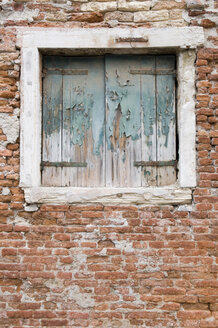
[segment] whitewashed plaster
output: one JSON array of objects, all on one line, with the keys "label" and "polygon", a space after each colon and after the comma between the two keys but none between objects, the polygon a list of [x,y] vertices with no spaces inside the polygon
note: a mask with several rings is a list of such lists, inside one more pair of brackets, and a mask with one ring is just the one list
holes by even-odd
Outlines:
[{"label": "whitewashed plaster", "polygon": [[[27,203],[78,203],[82,202],[89,203],[100,202],[106,204],[172,204],[187,203],[191,201],[191,188],[196,185],[195,143],[195,104],[194,100],[195,90],[195,72],[194,68],[195,50],[191,50],[203,45],[204,41],[203,29],[199,27],[151,29],[140,28],[136,29],[122,28],[107,29],[103,28],[84,29],[33,29],[25,30],[21,28],[17,42],[22,50],[21,95],[21,159],[20,186],[24,188]],[[44,52],[56,49],[68,49],[72,50],[79,49],[93,50],[104,49],[113,49],[127,52],[136,49],[141,53],[146,53],[153,50],[157,51],[167,50],[178,54],[178,78],[179,82],[178,97],[179,156],[179,174],[177,184],[173,186],[150,188],[91,188],[47,187],[41,186],[40,164],[41,158],[41,82],[41,59],[40,50]],[[135,40],[130,42],[131,38]]]},{"label": "whitewashed plaster", "polygon": [[178,178],[180,186],[185,187],[196,187],[196,163],[195,146],[196,126],[195,119],[196,121],[195,113],[194,109],[195,109],[195,64],[196,55],[194,50],[190,50],[188,51],[181,51],[178,56],[178,80],[177,113],[178,121],[177,123],[179,135],[179,167]]}]

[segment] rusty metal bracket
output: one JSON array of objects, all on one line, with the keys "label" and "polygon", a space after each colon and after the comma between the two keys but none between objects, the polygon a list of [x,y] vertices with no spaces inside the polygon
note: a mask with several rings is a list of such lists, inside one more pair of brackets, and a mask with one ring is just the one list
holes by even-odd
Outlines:
[{"label": "rusty metal bracket", "polygon": [[175,166],[176,168],[177,164],[177,161],[176,160],[172,160],[170,161],[136,161],[134,162],[134,166],[138,167],[143,166],[143,167],[150,166],[158,167],[171,166]]},{"label": "rusty metal bracket", "polygon": [[130,74],[137,75],[135,74],[148,75],[172,75],[176,76],[176,72],[175,70],[159,69],[145,69],[141,68],[143,69],[130,69]]},{"label": "rusty metal bracket", "polygon": [[43,75],[47,74],[45,73],[54,74],[71,75],[88,75],[88,70],[86,69],[69,69],[53,68],[44,68],[43,71]]},{"label": "rusty metal bracket", "polygon": [[120,38],[116,38],[115,41],[119,43],[126,42],[146,42],[147,44],[148,40],[148,37],[118,37]]},{"label": "rusty metal bracket", "polygon": [[65,167],[87,167],[87,163],[85,162],[53,162],[43,161],[41,164],[41,170],[43,170],[45,166],[46,167],[54,167],[58,168]]}]

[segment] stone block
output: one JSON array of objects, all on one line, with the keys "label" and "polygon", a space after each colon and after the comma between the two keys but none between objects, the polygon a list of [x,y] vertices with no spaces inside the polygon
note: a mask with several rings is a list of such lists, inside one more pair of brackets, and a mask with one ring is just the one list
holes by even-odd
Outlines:
[{"label": "stone block", "polygon": [[67,21],[67,17],[66,13],[60,12],[56,12],[58,13],[49,13],[46,15],[46,19],[49,21],[54,21],[65,22]]},{"label": "stone block", "polygon": [[128,1],[128,2],[125,0],[119,0],[118,3],[118,10],[125,11],[135,12],[138,11],[146,11],[150,9],[151,3],[150,1]]},{"label": "stone block", "polygon": [[170,10],[169,12],[169,16],[170,20],[173,20],[182,19],[182,11],[180,10]]},{"label": "stone block", "polygon": [[199,9],[204,8],[205,4],[205,0],[186,0],[187,8],[190,9]]},{"label": "stone block", "polygon": [[114,11],[116,12],[112,12],[106,13],[104,17],[105,21],[118,20],[116,21],[123,22],[132,22],[133,20],[133,13],[129,12],[124,12]]},{"label": "stone block", "polygon": [[152,7],[152,10],[160,10],[169,9],[167,10],[176,9],[181,9],[185,8],[185,4],[184,2],[170,1],[160,1],[156,2]]},{"label": "stone block", "polygon": [[134,14],[134,22],[138,23],[140,22],[165,21],[169,19],[169,13],[167,10],[163,10],[161,11],[153,11],[155,12],[150,11],[148,12],[144,11],[138,12]]},{"label": "stone block", "polygon": [[82,12],[95,11],[100,12],[113,11],[117,9],[117,3],[113,1],[114,2],[94,2],[86,3],[81,5],[81,10]]}]

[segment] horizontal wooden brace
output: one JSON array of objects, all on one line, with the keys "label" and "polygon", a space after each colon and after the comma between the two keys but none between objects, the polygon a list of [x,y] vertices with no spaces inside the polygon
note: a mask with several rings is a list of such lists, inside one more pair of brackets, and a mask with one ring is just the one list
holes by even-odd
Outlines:
[{"label": "horizontal wooden brace", "polygon": [[156,70],[148,69],[131,69],[130,72],[130,74],[137,75],[135,74],[148,75],[172,75],[176,76],[176,71],[174,70],[154,69]]},{"label": "horizontal wooden brace", "polygon": [[87,163],[85,162],[53,162],[43,161],[41,164],[41,169],[43,169],[45,167],[57,167],[55,168],[64,167],[87,167]]},{"label": "horizontal wooden brace", "polygon": [[176,160],[172,160],[170,161],[136,161],[134,162],[134,166],[138,167],[143,166],[145,167],[148,166],[162,167],[167,166],[175,166],[176,168],[177,162]]},{"label": "horizontal wooden brace", "polygon": [[71,75],[88,75],[88,70],[86,69],[69,69],[53,68],[46,68],[42,70],[44,75],[48,73],[50,74],[54,74]]}]

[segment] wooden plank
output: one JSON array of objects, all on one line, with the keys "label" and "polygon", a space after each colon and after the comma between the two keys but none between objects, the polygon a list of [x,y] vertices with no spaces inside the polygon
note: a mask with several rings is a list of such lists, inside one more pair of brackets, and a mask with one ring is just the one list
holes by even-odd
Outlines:
[{"label": "wooden plank", "polygon": [[[175,78],[171,75],[161,75],[156,77],[157,81],[157,91],[156,89],[157,97],[157,161],[170,161],[176,159],[176,124],[175,101]],[[170,166],[168,167],[160,167],[157,169],[158,173],[158,185],[167,185],[172,184],[176,182],[176,171],[175,167]],[[156,61],[156,69],[175,69],[175,56],[157,56]]]},{"label": "wooden plank", "polygon": [[63,153],[62,160],[68,162],[68,161],[83,162],[87,162],[87,167],[71,168],[63,168],[62,185],[67,186],[87,187],[98,186],[104,186],[105,182],[105,150],[104,127],[105,116],[104,93],[104,64],[103,57],[72,57],[65,60],[64,69],[81,70],[88,71],[88,75],[63,75]]},{"label": "wooden plank", "polygon": [[[42,146],[42,160],[51,162],[56,161],[62,161],[61,155],[62,137],[61,133],[62,115],[62,76],[53,74],[54,75],[48,75],[44,78],[43,85],[43,123]],[[44,167],[42,174],[42,184],[49,186],[61,186],[61,168]]]},{"label": "wooden plank", "polygon": [[[156,142],[157,144],[156,135],[157,131],[156,126],[156,114],[155,79],[155,75],[141,75],[141,91],[142,113],[142,150],[142,154],[141,161],[156,161],[157,159],[156,153],[157,147]],[[154,166],[146,166],[142,168],[142,186],[156,185],[157,181],[156,178],[157,172],[157,168]],[[141,60],[141,66],[144,70],[148,70],[155,71],[155,56],[143,56]]]},{"label": "wooden plank", "polygon": [[141,168],[135,167],[133,162],[141,159],[141,124],[140,91],[140,77],[137,75],[130,75],[130,69],[140,68],[139,56],[114,56],[106,56],[105,62],[106,78],[106,143],[107,147],[106,154],[106,186],[121,187],[135,187],[141,186]]}]

